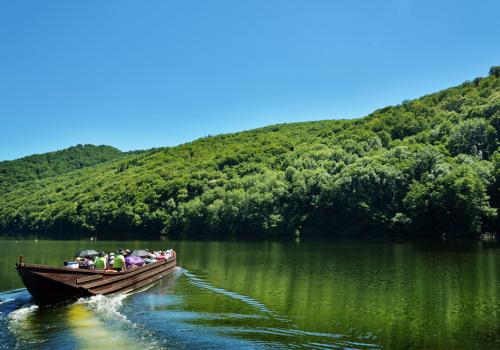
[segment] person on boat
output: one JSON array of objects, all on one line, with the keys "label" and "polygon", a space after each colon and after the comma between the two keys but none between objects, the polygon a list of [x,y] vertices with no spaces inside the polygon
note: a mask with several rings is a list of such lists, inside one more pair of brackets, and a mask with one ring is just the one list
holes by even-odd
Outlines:
[{"label": "person on boat", "polygon": [[144,262],[142,258],[137,256],[126,255],[125,257],[125,261],[127,269],[132,268],[140,267],[144,265]]},{"label": "person on boat", "polygon": [[92,257],[87,256],[82,259],[76,261],[80,262],[79,263],[79,268],[86,269],[91,269],[94,267],[94,263],[91,258]]},{"label": "person on boat", "polygon": [[76,261],[66,261],[65,259],[64,263],[64,267],[68,268],[77,269],[79,268],[79,263]]},{"label": "person on boat", "polygon": [[123,254],[124,250],[120,248],[120,249],[117,250],[117,254],[115,255],[113,265],[113,269],[119,272],[121,271],[125,271],[126,269],[125,258]]},{"label": "person on boat", "polygon": [[114,258],[115,254],[112,252],[111,252],[108,257],[108,268],[111,269],[112,269],[114,262]]},{"label": "person on boat", "polygon": [[167,260],[171,258],[174,254],[174,253],[173,249],[168,249],[170,250],[167,250],[165,255]]},{"label": "person on boat", "polygon": [[105,255],[104,252],[100,252],[97,258],[95,259],[94,264],[94,268],[97,269],[105,269],[106,267],[106,258],[103,256]]},{"label": "person on boat", "polygon": [[149,257],[147,257],[143,259],[144,264],[149,264],[155,262],[156,262],[156,260]]},{"label": "person on boat", "polygon": [[160,251],[158,255],[156,255],[156,260],[163,260],[167,259],[166,255],[164,251]]}]

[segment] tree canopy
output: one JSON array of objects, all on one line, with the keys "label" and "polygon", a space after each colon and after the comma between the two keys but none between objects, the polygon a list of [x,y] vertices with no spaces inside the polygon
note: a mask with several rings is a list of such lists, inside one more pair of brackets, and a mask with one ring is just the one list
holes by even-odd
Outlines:
[{"label": "tree canopy", "polygon": [[473,236],[485,231],[498,231],[500,156],[500,80],[494,66],[489,76],[394,106],[383,108],[363,118],[351,120],[332,120],[276,125],[243,132],[207,137],[175,147],[168,147],[133,153],[120,153],[110,148],[75,159],[68,154],[52,162],[53,153],[0,163],[0,230],[5,233],[46,234],[63,236],[80,235],[158,237],[162,234],[171,237],[214,237],[280,235],[375,235],[391,233],[403,235],[439,235],[443,233]]},{"label": "tree canopy", "polygon": [[90,166],[96,165],[121,156],[122,152],[115,148],[110,146],[78,145],[63,150],[30,156],[11,161],[4,161],[0,162],[0,194],[10,190],[17,183],[36,180],[48,177],[64,174],[76,169],[81,169]]}]

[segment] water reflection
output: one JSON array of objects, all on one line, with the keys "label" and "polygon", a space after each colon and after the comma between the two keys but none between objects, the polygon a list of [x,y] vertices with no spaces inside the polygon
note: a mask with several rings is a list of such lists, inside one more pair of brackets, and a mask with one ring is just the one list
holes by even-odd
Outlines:
[{"label": "water reflection", "polygon": [[109,344],[121,348],[225,348],[372,348],[492,349],[500,347],[499,273],[500,253],[496,246],[473,242],[459,243],[455,242],[379,243],[367,244],[349,243],[209,242],[94,242],[62,242],[48,241],[10,243],[0,242],[1,287],[5,289],[19,287],[19,281],[12,268],[6,270],[8,256],[14,261],[21,251],[33,262],[52,264],[60,263],[67,253],[83,248],[114,249],[119,246],[139,248],[163,245],[173,246],[178,252],[180,270],[144,291],[127,296],[83,298],[79,302],[47,309],[38,309],[32,306],[25,290],[0,294],[0,327],[1,344],[13,344],[45,347],[94,348]]},{"label": "water reflection", "polygon": [[[193,254],[189,259],[190,269],[208,277],[214,285],[248,295],[290,320],[288,326],[322,333],[351,335],[353,341],[358,342],[360,338],[381,345],[398,348],[449,348],[451,343],[457,348],[496,348],[499,337],[498,266],[500,256],[497,249],[484,249],[481,244],[451,245],[428,245],[426,251],[423,244],[320,244],[285,245],[278,243],[255,244],[241,243],[180,243],[188,245]],[[204,307],[196,304],[195,309]]]}]

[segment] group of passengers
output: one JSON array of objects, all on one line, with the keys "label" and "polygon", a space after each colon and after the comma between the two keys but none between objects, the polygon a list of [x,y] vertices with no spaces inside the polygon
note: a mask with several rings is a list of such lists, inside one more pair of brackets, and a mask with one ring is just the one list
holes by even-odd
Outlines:
[{"label": "group of passengers", "polygon": [[119,248],[116,252],[106,253],[102,251],[98,253],[98,255],[94,257],[90,256],[77,256],[74,263],[69,263],[65,262],[65,267],[88,269],[96,269],[118,271],[118,272],[137,267],[141,267],[145,264],[150,264],[162,260],[168,260],[176,253],[171,249],[164,251],[156,251],[144,250],[141,256],[136,255],[132,255],[132,251],[128,249],[123,249]]}]

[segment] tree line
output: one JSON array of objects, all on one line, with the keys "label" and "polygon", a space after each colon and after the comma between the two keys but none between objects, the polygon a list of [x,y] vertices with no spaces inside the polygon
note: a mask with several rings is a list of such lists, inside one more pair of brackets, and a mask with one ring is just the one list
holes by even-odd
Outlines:
[{"label": "tree line", "polygon": [[[500,67],[492,67],[489,76],[465,82],[459,86],[378,110],[363,118],[351,120],[332,120],[276,125],[239,133],[211,136],[178,146],[131,153],[104,152],[109,159],[92,156],[91,166],[77,166],[65,157],[61,159],[61,170],[67,160],[67,171],[55,171],[48,176],[1,177],[13,173],[8,164],[0,163],[0,228],[3,233],[42,234],[64,237],[78,235],[153,237],[241,237],[308,235],[339,236],[394,234],[403,235],[451,235],[474,236],[486,231],[498,231],[498,218],[500,178]],[[36,162],[28,162],[27,170],[38,172]]]}]

